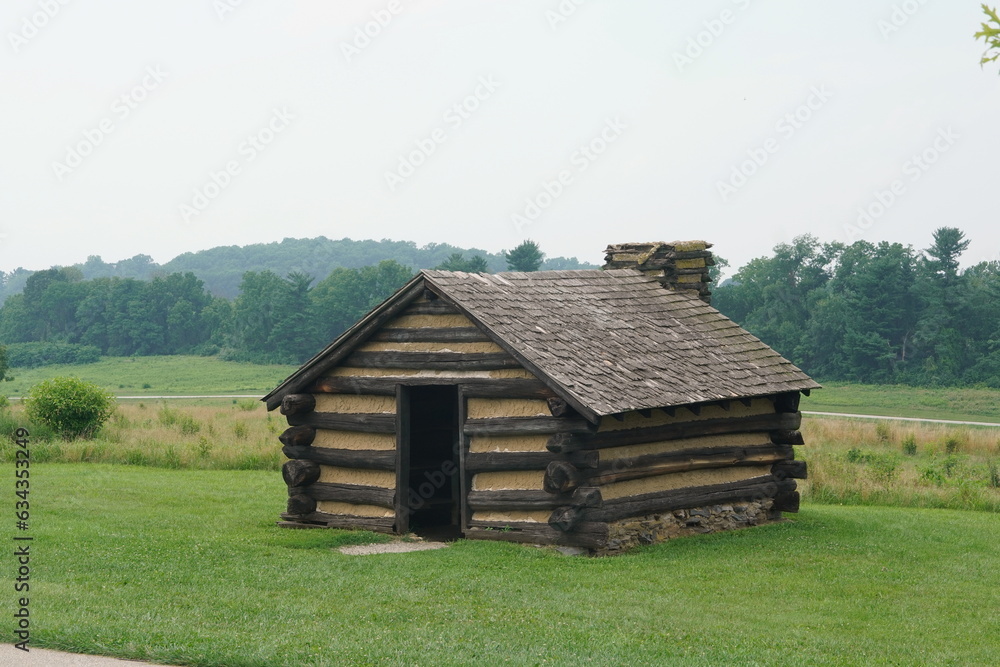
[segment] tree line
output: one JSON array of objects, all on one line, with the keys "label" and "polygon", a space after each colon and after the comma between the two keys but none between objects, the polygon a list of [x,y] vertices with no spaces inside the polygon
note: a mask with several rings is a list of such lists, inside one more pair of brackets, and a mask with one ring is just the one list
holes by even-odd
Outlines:
[{"label": "tree line", "polygon": [[[961,230],[947,227],[936,230],[924,251],[896,243],[824,243],[809,234],[775,247],[771,255],[754,259],[714,291],[713,305],[819,380],[926,385],[983,385],[1000,387],[1000,261],[983,262],[961,270],[959,260],[970,244]],[[213,295],[193,272],[177,273],[145,280],[117,277],[85,279],[77,266],[35,272],[26,281],[23,293],[9,298],[0,310],[0,341],[6,344],[11,367],[96,360],[99,355],[216,354],[226,359],[264,363],[300,363],[321,349],[414,276],[414,270],[392,259],[359,268],[337,267],[319,282],[302,270],[281,275],[271,270],[244,271],[234,299]],[[509,270],[544,269],[544,254],[530,241],[503,255]],[[485,272],[491,267],[484,256],[451,252],[436,268]]]},{"label": "tree line", "polygon": [[[484,271],[495,272],[506,270],[507,262],[503,252],[492,253],[476,248],[468,249],[442,243],[432,243],[421,246],[409,241],[332,239],[319,237],[307,239],[287,238],[280,242],[242,246],[222,246],[196,252],[184,253],[163,264],[156,263],[151,256],[143,254],[115,262],[108,262],[96,255],[89,256],[86,261],[66,268],[75,269],[84,280],[103,278],[134,278],[143,281],[176,273],[192,273],[204,282],[206,288],[212,295],[236,299],[245,271],[270,271],[282,277],[296,271],[321,278],[337,267],[359,269],[386,260],[392,260],[416,270],[440,266],[455,256],[464,257],[466,261],[478,257],[481,263],[477,267]],[[22,292],[28,278],[34,272],[21,268],[6,273],[0,272],[0,305],[10,296]],[[597,268],[573,258],[556,257],[544,259],[541,269]]]},{"label": "tree line", "polygon": [[771,256],[754,259],[714,292],[713,305],[812,375],[822,380],[923,385],[983,385],[1000,388],[1000,261],[981,262],[961,271],[959,261],[970,242],[958,228],[945,227],[935,230],[930,246],[921,251],[896,243],[859,241],[852,244],[822,243],[810,234],[776,246]]},{"label": "tree line", "polygon": [[[212,295],[202,280],[190,272],[156,276],[148,280],[118,277],[85,278],[78,267],[53,268],[33,273],[26,279],[23,292],[9,297],[0,310],[0,342],[6,344],[7,359],[13,367],[29,367],[57,363],[82,363],[96,360],[101,355],[116,356],[190,354],[219,355],[225,359],[261,363],[302,363],[411,279],[415,271],[394,260],[384,260],[376,264],[359,268],[337,267],[318,283],[310,274],[295,270],[284,276],[269,270],[243,272],[235,300]],[[535,242],[527,241],[503,255],[508,269],[534,271],[541,266],[545,258]],[[485,257],[452,252],[436,269],[485,272],[489,266]]]}]

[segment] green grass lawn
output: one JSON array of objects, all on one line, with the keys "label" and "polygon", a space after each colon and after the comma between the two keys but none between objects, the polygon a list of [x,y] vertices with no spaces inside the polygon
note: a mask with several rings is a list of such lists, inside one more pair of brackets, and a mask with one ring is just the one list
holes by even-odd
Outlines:
[{"label": "green grass lawn", "polygon": [[253,471],[193,471],[93,464],[38,464],[32,468],[33,571],[32,588],[33,640],[37,646],[190,665],[491,664],[636,664],[723,665],[994,664],[1000,651],[1000,617],[996,614],[1000,575],[1000,516],[991,513],[808,505],[790,522],[737,532],[686,538],[606,559],[570,558],[542,548],[464,540],[442,551],[346,558],[331,548],[366,540],[370,534],[326,530],[290,531],[273,527],[286,493],[278,473]]},{"label": "green grass lawn", "polygon": [[0,384],[0,391],[9,396],[23,396],[37,383],[58,376],[74,376],[99,385],[112,393],[120,395],[264,394],[270,391],[295,370],[295,366],[273,365],[259,365],[224,361],[211,357],[189,356],[155,356],[151,357],[106,357],[93,364],[47,366],[34,369],[12,369],[13,381]]},{"label": "green grass lawn", "polygon": [[1000,390],[984,388],[921,388],[898,385],[861,385],[838,383],[824,383],[824,389],[814,391],[810,397],[804,397],[800,408],[807,411],[842,412],[860,414],[1000,423]]}]

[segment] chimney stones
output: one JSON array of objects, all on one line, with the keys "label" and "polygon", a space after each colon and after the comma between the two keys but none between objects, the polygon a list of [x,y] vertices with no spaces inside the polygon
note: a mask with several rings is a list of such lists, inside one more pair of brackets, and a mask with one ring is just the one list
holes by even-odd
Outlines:
[{"label": "chimney stones", "polygon": [[702,300],[710,304],[711,299],[709,267],[715,264],[711,253],[708,249],[713,245],[704,241],[669,242],[612,244],[605,250],[606,258],[604,269],[634,268],[656,278],[666,288],[672,290],[694,290]]}]

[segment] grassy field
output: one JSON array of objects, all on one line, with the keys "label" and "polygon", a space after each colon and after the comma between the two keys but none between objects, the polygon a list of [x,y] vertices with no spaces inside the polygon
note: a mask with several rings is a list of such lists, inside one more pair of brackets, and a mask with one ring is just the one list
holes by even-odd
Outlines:
[{"label": "grassy field", "polygon": [[[45,427],[28,422],[20,404],[0,412],[0,434],[9,435],[21,426],[29,430],[35,443],[31,454],[34,461],[114,463],[176,469],[278,470],[284,460],[278,436],[287,426],[286,419],[276,412],[268,413],[262,403],[254,399],[212,399],[165,401],[152,399],[148,401],[131,401],[120,403],[110,421],[91,439],[62,440]],[[11,439],[5,437],[0,443],[0,460],[13,461],[14,447]]]},{"label": "grassy field", "polygon": [[[799,484],[805,499],[816,502],[958,509],[1000,512],[1000,428],[812,417],[806,417],[802,427],[807,446],[797,448],[796,457],[809,463],[809,479]],[[11,434],[19,425],[29,428],[35,442],[33,459],[40,462],[79,462],[128,464],[172,469],[237,470],[279,470],[284,459],[277,437],[288,425],[277,412],[267,413],[262,403],[253,399],[213,399],[170,401],[155,400],[122,402],[111,420],[93,439],[65,441],[55,437],[44,427],[26,422],[21,405],[0,411],[0,434]],[[13,461],[14,448],[10,439],[0,439],[0,460]]]},{"label": "grassy field", "polygon": [[802,429],[806,445],[796,448],[796,457],[808,462],[809,478],[799,483],[804,499],[816,502],[980,510],[1000,512],[1000,427],[959,427],[948,425],[869,420],[836,419],[805,416]]},{"label": "grassy field", "polygon": [[637,664],[722,665],[993,664],[1000,649],[1000,617],[996,613],[996,591],[1000,583],[1000,516],[987,513],[807,505],[794,521],[733,533],[687,538],[607,559],[572,558],[534,547],[463,540],[442,551],[347,558],[331,548],[370,540],[371,534],[337,531],[284,531],[273,526],[285,492],[273,473],[250,471],[169,471],[109,465],[41,464],[32,468],[33,530],[33,640],[38,646],[189,665],[492,664]]},{"label": "grassy field", "polygon": [[117,395],[265,394],[296,370],[296,366],[260,365],[222,361],[212,357],[188,356],[156,356],[152,357],[106,357],[94,364],[48,366],[34,369],[12,369],[13,381],[0,384],[0,391],[9,396],[24,396],[34,384],[58,376],[73,376],[96,384]]},{"label": "grassy field", "polygon": [[[368,533],[337,531],[284,531],[273,526],[285,502],[278,437],[286,420],[251,399],[167,402],[151,399],[124,402],[95,440],[61,441],[41,427],[25,423],[20,405],[0,412],[0,434],[27,424],[32,432],[33,628],[35,646],[189,665],[494,664],[642,664],[715,665],[994,664],[1000,645],[996,598],[1000,572],[1000,429],[806,417],[798,457],[809,462],[810,479],[802,482],[804,509],[789,522],[740,532],[687,538],[607,559],[566,558],[543,548],[461,541],[443,551],[350,558],[333,551],[335,546],[388,539]],[[292,371],[291,367],[258,367],[195,357],[109,359],[90,366],[38,369],[4,388],[23,387],[59,374],[75,374],[121,394],[265,393]],[[917,412],[919,417],[1000,421],[997,392],[841,387],[817,392],[801,406],[806,410]],[[0,460],[13,460],[13,445],[2,437]]]},{"label": "grassy field", "polygon": [[838,383],[824,383],[824,388],[813,392],[811,396],[802,400],[801,410],[845,413],[1000,423],[1000,390],[981,388],[920,388],[897,385],[861,385]]}]

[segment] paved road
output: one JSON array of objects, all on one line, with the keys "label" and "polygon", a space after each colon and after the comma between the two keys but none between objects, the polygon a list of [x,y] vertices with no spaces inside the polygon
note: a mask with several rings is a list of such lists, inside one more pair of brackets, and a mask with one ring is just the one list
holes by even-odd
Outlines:
[{"label": "paved road", "polygon": [[116,396],[116,399],[204,399],[227,398],[247,398],[260,399],[262,395],[257,394],[253,395],[176,395],[162,396],[150,395],[128,396]]},{"label": "paved road", "polygon": [[[133,399],[137,400],[148,399],[215,399],[240,398],[246,398],[259,399],[263,396],[260,394],[252,395],[146,395],[124,396],[115,396],[116,399]],[[9,397],[9,400],[23,400],[23,397]]]},{"label": "paved road", "polygon": [[148,665],[153,665],[153,663],[125,660],[99,656],[66,653],[44,649],[32,648],[27,652],[21,651],[8,644],[2,644],[0,648],[0,667],[132,667]]},{"label": "paved road", "polygon": [[946,424],[955,425],[968,425],[996,427],[1000,428],[1000,423],[988,422],[964,421],[936,419],[896,417],[877,415],[869,415],[808,411],[802,411],[803,414],[811,415],[841,417],[884,420]]}]

